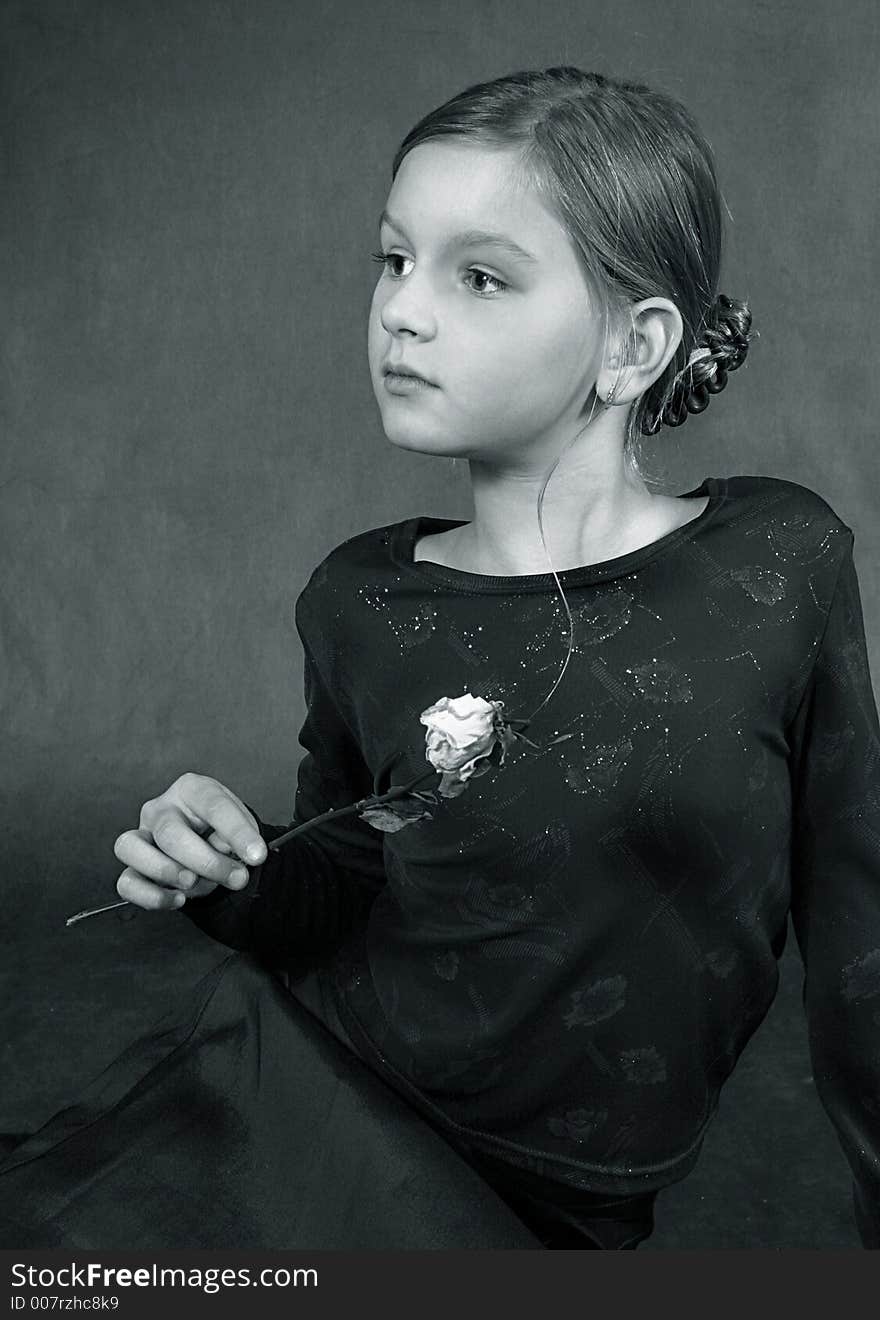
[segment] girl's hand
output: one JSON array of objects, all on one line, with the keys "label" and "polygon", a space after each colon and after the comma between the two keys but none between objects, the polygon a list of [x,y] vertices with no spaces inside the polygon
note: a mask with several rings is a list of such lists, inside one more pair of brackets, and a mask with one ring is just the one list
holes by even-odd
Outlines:
[{"label": "girl's hand", "polygon": [[121,898],[149,910],[177,909],[190,897],[208,894],[220,884],[232,889],[242,889],[249,880],[247,869],[236,862],[238,857],[253,867],[264,861],[268,852],[253,815],[235,794],[213,778],[188,772],[180,776],[163,794],[142,804],[139,828],[123,832],[114,843],[114,855],[127,866],[117,879],[116,890]]}]

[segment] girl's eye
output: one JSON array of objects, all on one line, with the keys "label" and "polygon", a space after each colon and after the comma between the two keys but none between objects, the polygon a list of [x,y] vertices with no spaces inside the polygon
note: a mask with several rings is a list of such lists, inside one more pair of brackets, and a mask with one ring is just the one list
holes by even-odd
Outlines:
[{"label": "girl's eye", "polygon": [[388,263],[397,258],[404,260],[399,254],[379,251],[371,254],[371,259],[375,262],[383,266],[387,269]]},{"label": "girl's eye", "polygon": [[[490,281],[499,292],[506,289],[508,285],[498,278],[476,267],[470,267],[467,273],[480,279]],[[396,259],[406,261],[405,257],[397,253],[376,252],[371,254],[372,260],[388,268],[388,263]],[[472,290],[483,297],[487,292],[491,294],[494,290],[476,288]],[[392,278],[400,278],[390,270],[388,272]]]},{"label": "girl's eye", "polygon": [[[507,284],[496,277],[478,268],[472,267],[466,272],[482,280],[488,280],[494,285],[499,292],[507,288]],[[475,289],[474,292],[481,293],[492,292],[492,290],[479,289]]]}]

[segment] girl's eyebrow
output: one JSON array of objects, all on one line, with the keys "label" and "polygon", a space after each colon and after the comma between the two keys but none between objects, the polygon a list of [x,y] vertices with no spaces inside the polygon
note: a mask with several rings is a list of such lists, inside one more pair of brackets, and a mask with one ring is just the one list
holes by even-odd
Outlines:
[{"label": "girl's eyebrow", "polygon": [[[476,229],[471,229],[451,236],[446,240],[445,247],[486,245],[495,247],[507,253],[512,259],[532,264],[539,264],[538,258],[518,245],[511,239],[502,234]],[[403,237],[407,237],[401,225],[391,217],[387,210],[383,210],[379,224],[387,224]]]}]

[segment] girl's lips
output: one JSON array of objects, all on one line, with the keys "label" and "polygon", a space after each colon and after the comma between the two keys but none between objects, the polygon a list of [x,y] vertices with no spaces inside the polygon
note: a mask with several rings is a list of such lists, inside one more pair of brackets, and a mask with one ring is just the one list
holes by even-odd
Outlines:
[{"label": "girl's lips", "polygon": [[383,382],[387,391],[393,394],[403,395],[425,391],[436,387],[423,379],[387,371],[383,376]]},{"label": "girl's lips", "polygon": [[430,379],[425,377],[409,364],[401,359],[394,360],[386,356],[381,363],[381,368],[383,375],[387,373],[392,373],[399,376],[407,376],[421,380],[430,385],[434,383]]}]

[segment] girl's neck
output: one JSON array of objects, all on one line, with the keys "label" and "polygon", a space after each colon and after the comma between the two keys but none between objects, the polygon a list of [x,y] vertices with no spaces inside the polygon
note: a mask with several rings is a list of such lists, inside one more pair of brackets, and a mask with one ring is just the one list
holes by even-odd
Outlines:
[{"label": "girl's neck", "polygon": [[[653,539],[651,531],[669,520],[667,497],[652,495],[642,480],[625,469],[621,455],[616,465],[608,462],[603,469],[582,467],[555,471],[546,489],[542,509],[544,536],[554,570],[559,571],[620,556]],[[457,564],[474,573],[503,576],[545,573],[551,569],[540,536],[536,505],[546,473],[517,472],[469,460],[474,515],[471,522],[455,531],[453,551]]]}]

